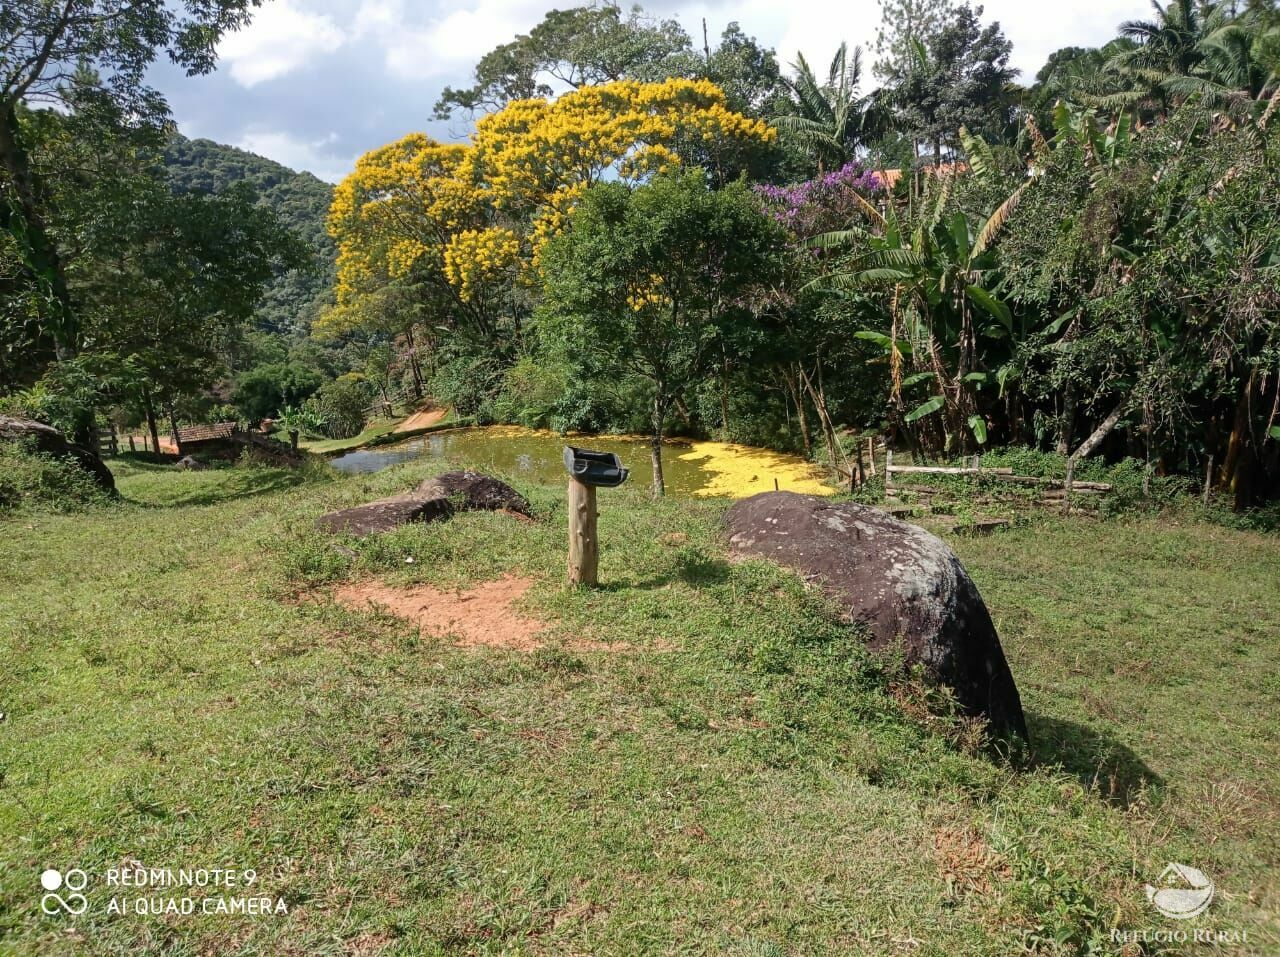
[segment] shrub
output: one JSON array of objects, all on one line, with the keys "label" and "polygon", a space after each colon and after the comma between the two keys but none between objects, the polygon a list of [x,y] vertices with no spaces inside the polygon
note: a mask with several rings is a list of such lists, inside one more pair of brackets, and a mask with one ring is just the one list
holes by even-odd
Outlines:
[{"label": "shrub", "polygon": [[109,502],[110,498],[89,474],[70,459],[38,452],[29,442],[0,441],[0,514],[24,508],[56,512],[69,512]]},{"label": "shrub", "polygon": [[364,427],[366,410],[372,398],[372,387],[361,373],[348,373],[321,386],[314,396],[315,406],[323,417],[326,430],[330,437],[337,439],[347,438],[359,434]]},{"label": "shrub", "polygon": [[496,359],[484,356],[462,355],[442,365],[432,378],[429,391],[443,403],[450,406],[461,416],[473,417],[480,425],[496,421],[494,403],[501,391],[504,380],[504,369],[502,363]]},{"label": "shrub", "polygon": [[499,420],[515,422],[533,428],[545,428],[551,425],[561,396],[565,393],[569,378],[566,368],[556,363],[542,362],[527,357],[520,360],[505,373],[502,392],[493,403],[494,414]]}]

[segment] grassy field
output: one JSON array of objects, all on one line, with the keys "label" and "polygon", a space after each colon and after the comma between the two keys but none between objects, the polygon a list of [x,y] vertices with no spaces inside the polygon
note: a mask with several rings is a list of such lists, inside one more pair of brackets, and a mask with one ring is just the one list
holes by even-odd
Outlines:
[{"label": "grassy field", "polygon": [[317,454],[332,455],[371,445],[377,445],[409,438],[429,432],[455,426],[464,421],[449,409],[438,421],[425,428],[409,428],[400,433],[396,432],[410,416],[400,416],[373,420],[357,435],[343,439],[323,439],[303,438],[299,443],[300,447]]},{"label": "grassy field", "polygon": [[374,419],[363,431],[356,435],[345,439],[322,439],[304,438],[300,440],[299,446],[318,454],[332,454],[357,448],[377,439],[390,435],[403,420],[403,415],[398,417]]},{"label": "grassy field", "polygon": [[[1209,952],[1193,943],[1121,944],[1112,930],[1246,932],[1222,953],[1268,955],[1280,950],[1280,539],[1169,519],[1041,520],[987,538],[953,541],[990,605],[1027,710],[1035,752],[1007,758],[976,741],[971,728],[930,711],[931,695],[913,682],[886,676],[795,577],[761,562],[727,563],[716,538],[721,503],[670,500],[650,505],[636,488],[602,494],[602,589],[578,593],[562,589],[565,517],[561,490],[529,488],[538,522],[479,512],[340,549],[309,529],[320,511],[405,489],[428,472],[416,464],[348,479],[243,467],[194,473],[121,462],[123,504],[74,515],[21,514],[0,522],[0,954],[1013,954]],[[548,645],[534,652],[457,648],[385,615],[351,612],[326,598],[334,583],[364,577],[462,587],[513,572],[535,581],[523,610],[548,622]],[[106,870],[133,860],[151,867],[255,869],[254,894],[285,901],[285,915],[133,914],[133,898],[174,894],[105,887]],[[1184,925],[1157,916],[1141,891],[1172,860],[1198,867],[1214,877],[1219,894],[1207,914]],[[42,915],[38,876],[45,867],[85,869],[89,909],[80,917]]]}]

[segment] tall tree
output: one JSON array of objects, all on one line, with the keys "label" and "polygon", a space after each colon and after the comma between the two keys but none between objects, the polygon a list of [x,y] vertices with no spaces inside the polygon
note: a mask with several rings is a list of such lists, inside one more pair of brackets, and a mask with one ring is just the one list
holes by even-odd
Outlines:
[{"label": "tall tree", "polygon": [[981,24],[982,7],[963,5],[951,9],[938,29],[925,39],[912,39],[910,55],[894,64],[887,74],[884,98],[891,112],[894,127],[931,152],[935,165],[942,161],[944,148],[958,146],[958,130],[963,126],[977,133],[1000,136],[1008,126],[1013,103],[1006,91],[1015,74],[1007,64],[1012,47],[997,23]]},{"label": "tall tree", "polygon": [[446,119],[460,112],[466,115],[500,109],[512,101],[553,96],[553,82],[572,89],[629,78],[649,81],[688,75],[694,58],[690,38],[677,21],[652,19],[638,6],[625,13],[618,5],[602,4],[551,11],[528,33],[485,54],[475,68],[473,86],[461,89],[446,87],[435,107],[436,118]]},{"label": "tall tree", "polygon": [[953,0],[880,0],[881,20],[877,32],[874,50],[878,58],[875,67],[876,74],[885,78],[899,74],[912,58],[916,43],[927,44],[942,27],[952,13],[954,6]]},{"label": "tall tree", "polygon": [[145,82],[146,71],[161,51],[190,74],[208,73],[215,64],[217,43],[224,33],[244,25],[259,0],[184,0],[180,4],[161,0],[5,0],[0,7],[0,170],[4,175],[3,225],[15,239],[14,246],[28,280],[47,290],[45,318],[60,355],[72,355],[81,344],[77,313],[60,252],[50,234],[50,194],[33,162],[20,115],[24,106],[86,109],[92,103],[92,115],[114,127],[154,126],[168,118],[163,97]]},{"label": "tall tree", "polygon": [[862,75],[862,51],[860,47],[849,48],[842,42],[831,61],[825,80],[820,81],[801,53],[793,65],[794,76],[788,83],[792,96],[772,121],[784,135],[794,140],[810,157],[819,170],[839,167],[853,158],[856,150],[866,137],[870,98],[858,93]]}]

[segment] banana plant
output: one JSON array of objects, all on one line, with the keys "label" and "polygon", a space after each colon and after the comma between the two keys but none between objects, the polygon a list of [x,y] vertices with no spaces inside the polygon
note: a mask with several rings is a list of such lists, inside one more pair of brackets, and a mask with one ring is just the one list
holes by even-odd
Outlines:
[{"label": "banana plant", "polygon": [[[815,283],[839,290],[882,290],[889,305],[889,332],[862,330],[854,335],[882,346],[888,355],[891,373],[891,403],[905,424],[941,422],[945,450],[962,453],[988,441],[986,420],[979,414],[976,391],[997,384],[997,369],[1009,355],[1016,328],[1010,308],[995,292],[995,257],[990,244],[1012,208],[1007,200],[978,224],[950,205],[952,177],[933,178],[908,222],[891,203],[883,213],[867,208],[868,225],[815,237],[813,246],[849,252]],[[918,385],[927,385],[931,394],[908,411],[903,395]]]}]

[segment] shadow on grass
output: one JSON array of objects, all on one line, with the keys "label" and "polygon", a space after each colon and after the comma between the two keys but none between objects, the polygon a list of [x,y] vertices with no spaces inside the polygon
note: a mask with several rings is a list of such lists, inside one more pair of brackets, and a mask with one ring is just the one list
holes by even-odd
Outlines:
[{"label": "shadow on grass", "polygon": [[1031,740],[1034,763],[1045,765],[1057,765],[1078,779],[1082,785],[1108,802],[1127,808],[1143,793],[1160,786],[1164,782],[1131,749],[1097,730],[1075,722],[1027,712],[1026,717]]},{"label": "shadow on grass", "polygon": [[199,485],[176,493],[168,492],[160,499],[130,496],[124,499],[142,508],[163,509],[181,507],[214,505],[234,500],[258,496],[294,487],[307,480],[300,471],[285,469],[237,469],[227,468],[198,473],[202,477],[209,477]]},{"label": "shadow on grass", "polygon": [[132,471],[141,472],[157,472],[171,469],[178,460],[177,455],[146,452],[125,452],[115,456],[104,459],[109,468],[113,464],[124,464],[129,466]]},{"label": "shadow on grass", "polygon": [[731,564],[722,558],[697,554],[681,554],[666,572],[641,580],[606,581],[597,587],[604,591],[647,590],[659,589],[680,582],[695,588],[722,584],[728,580],[732,572]]}]

